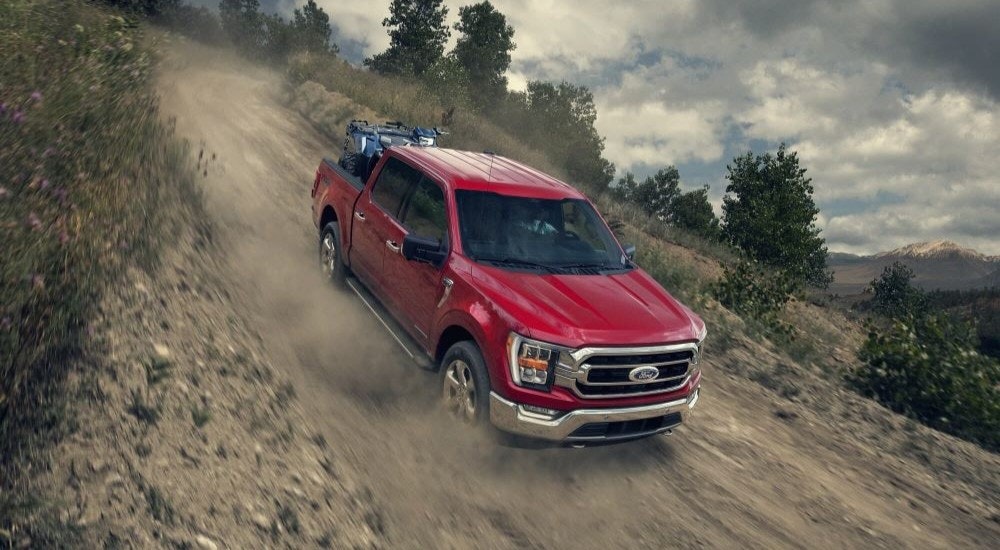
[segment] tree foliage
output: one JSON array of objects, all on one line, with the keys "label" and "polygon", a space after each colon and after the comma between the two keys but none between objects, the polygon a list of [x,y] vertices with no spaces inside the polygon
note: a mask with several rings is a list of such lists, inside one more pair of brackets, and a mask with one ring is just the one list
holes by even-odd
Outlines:
[{"label": "tree foliage", "polygon": [[668,220],[674,225],[713,240],[718,239],[720,235],[719,222],[708,199],[709,186],[687,192],[683,192],[674,199],[671,206]]},{"label": "tree foliage", "polygon": [[641,181],[636,181],[632,173],[627,172],[624,177],[620,178],[616,186],[610,188],[613,195],[620,200],[636,204],[649,215],[664,220],[670,216],[673,203],[681,193],[679,185],[679,172],[673,165],[659,170],[653,175],[648,177]]},{"label": "tree foliage", "polygon": [[874,311],[891,318],[902,318],[908,315],[920,314],[927,304],[923,291],[914,287],[911,282],[915,275],[912,269],[906,265],[899,262],[895,262],[884,268],[882,274],[871,282],[867,290],[873,294],[872,306]]},{"label": "tree foliage", "polygon": [[952,321],[945,314],[911,315],[895,320],[886,331],[871,331],[861,350],[860,357],[865,364],[851,374],[851,380],[861,392],[876,399],[891,409],[912,417],[933,427],[976,442],[993,451],[1000,450],[1000,362],[975,352],[975,334],[969,325]]},{"label": "tree foliage", "polygon": [[301,9],[295,8],[291,25],[294,32],[297,49],[313,52],[320,52],[337,51],[337,46],[329,44],[331,32],[330,19],[323,9],[316,4],[315,0],[309,0]]},{"label": "tree foliage", "polygon": [[597,132],[595,125],[597,116],[592,93],[585,87],[564,82],[557,84],[539,81],[530,81],[525,92],[513,92],[491,116],[495,122],[532,145],[546,152],[550,159],[564,167],[575,185],[581,185],[596,189],[605,189],[614,177],[614,165],[602,157],[605,141]]},{"label": "tree foliage", "polygon": [[511,63],[511,53],[515,47],[513,27],[507,23],[506,17],[501,13],[487,0],[477,4],[461,7],[459,11],[459,22],[453,27],[461,34],[452,53],[470,78],[470,92],[478,108],[493,104],[507,94],[507,79],[505,74]]},{"label": "tree foliage", "polygon": [[648,214],[672,226],[679,227],[712,239],[717,239],[719,234],[719,223],[708,200],[708,187],[687,192],[681,190],[679,182],[680,176],[675,166],[669,166],[659,170],[653,175],[641,181],[637,181],[633,173],[627,172],[615,185],[608,188],[612,196],[618,200],[635,204]]},{"label": "tree foliage", "polygon": [[276,60],[284,60],[289,54],[302,50],[314,52],[337,52],[337,46],[328,42],[331,30],[328,15],[314,1],[310,0],[301,10],[295,9],[292,21],[286,21],[277,14],[261,14],[259,0],[221,0],[219,7],[221,28],[233,44],[244,54],[252,58]]},{"label": "tree foliage", "polygon": [[448,8],[442,5],[443,0],[392,0],[390,7],[390,16],[383,20],[382,25],[387,28],[391,39],[389,49],[365,60],[364,64],[374,70],[383,74],[421,75],[442,57],[450,32],[445,24]]},{"label": "tree foliage", "polygon": [[163,14],[176,9],[181,5],[181,0],[104,0],[104,3],[129,11],[153,16]]},{"label": "tree foliage", "polygon": [[221,0],[219,6],[220,21],[222,29],[237,48],[244,52],[255,56],[260,54],[266,44],[265,39],[265,22],[260,10],[259,0]]},{"label": "tree foliage", "polygon": [[819,211],[812,199],[813,189],[810,178],[805,177],[806,170],[800,167],[797,155],[782,144],[775,155],[768,153],[755,155],[750,152],[735,158],[732,165],[727,165],[729,183],[723,201],[724,220],[723,233],[727,240],[750,256],[766,264],[786,271],[800,281],[825,288],[832,279],[826,271],[827,250],[815,221]]}]

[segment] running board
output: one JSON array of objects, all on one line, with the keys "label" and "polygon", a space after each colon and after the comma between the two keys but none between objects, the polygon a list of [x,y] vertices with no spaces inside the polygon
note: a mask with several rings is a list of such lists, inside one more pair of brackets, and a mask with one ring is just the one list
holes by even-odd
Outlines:
[{"label": "running board", "polygon": [[427,354],[385,309],[378,300],[364,286],[360,281],[353,277],[348,277],[346,281],[347,285],[385,329],[404,352],[415,364],[421,368],[429,370],[435,370],[436,366],[433,360]]}]

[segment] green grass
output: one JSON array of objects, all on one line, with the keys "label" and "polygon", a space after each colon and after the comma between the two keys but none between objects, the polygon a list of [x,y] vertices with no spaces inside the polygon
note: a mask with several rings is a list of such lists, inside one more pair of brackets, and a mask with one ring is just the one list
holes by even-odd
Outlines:
[{"label": "green grass", "polygon": [[[0,240],[4,248],[0,269],[0,490],[8,495],[32,494],[31,479],[22,474],[28,470],[43,469],[44,449],[71,428],[70,399],[64,386],[68,371],[76,366],[91,332],[91,319],[103,289],[116,283],[130,265],[154,269],[161,237],[177,233],[178,225],[196,217],[200,203],[185,150],[159,120],[157,101],[149,88],[152,60],[140,43],[140,33],[135,23],[79,0],[5,0],[0,3],[0,164]],[[24,533],[24,512],[7,505],[0,510],[0,529],[18,525]]]}]

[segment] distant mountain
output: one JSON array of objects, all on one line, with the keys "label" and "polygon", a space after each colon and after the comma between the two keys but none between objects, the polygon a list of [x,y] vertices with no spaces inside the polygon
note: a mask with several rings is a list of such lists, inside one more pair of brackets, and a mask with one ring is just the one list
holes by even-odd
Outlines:
[{"label": "distant mountain", "polygon": [[829,288],[832,293],[847,295],[860,293],[874,279],[880,275],[885,267],[896,261],[906,264],[915,272],[914,284],[926,290],[963,290],[993,286],[1000,283],[1000,257],[988,256],[950,241],[939,240],[912,244],[890,251],[868,256],[863,256],[841,253],[830,253],[827,264],[834,270],[834,281]]}]

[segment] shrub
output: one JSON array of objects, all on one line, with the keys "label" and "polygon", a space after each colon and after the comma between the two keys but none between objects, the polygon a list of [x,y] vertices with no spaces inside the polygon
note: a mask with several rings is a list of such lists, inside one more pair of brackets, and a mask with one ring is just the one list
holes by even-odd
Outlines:
[{"label": "shrub", "polygon": [[[0,3],[0,173],[0,240],[3,244],[3,258],[0,262],[0,492],[7,498],[33,494],[34,472],[45,470],[45,445],[72,428],[73,417],[67,414],[66,377],[79,363],[97,301],[106,285],[115,285],[128,266],[156,267],[156,244],[201,217],[194,209],[199,197],[188,164],[187,152],[160,122],[156,96],[149,91],[150,59],[142,47],[137,25],[82,1],[43,1],[9,0]],[[19,522],[0,508],[3,521]]]},{"label": "shrub", "polygon": [[922,291],[912,286],[911,281],[915,275],[912,269],[899,262],[895,262],[884,268],[882,274],[871,282],[867,290],[873,294],[872,309],[877,313],[892,318],[899,318],[920,313],[926,307],[926,299]]},{"label": "shrub", "polygon": [[733,267],[723,264],[723,275],[713,288],[714,294],[721,304],[737,314],[762,322],[768,329],[778,334],[791,335],[792,328],[780,320],[779,316],[790,296],[797,288],[794,278],[781,271],[769,271],[756,262],[741,260]]},{"label": "shrub", "polygon": [[993,451],[1000,450],[1000,362],[975,352],[975,334],[967,324],[954,322],[940,313],[921,317],[911,316],[896,320],[884,331],[873,329],[861,350],[860,357],[865,364],[850,374],[850,381],[864,394],[874,398],[891,409],[921,421],[933,427],[976,442]]}]

